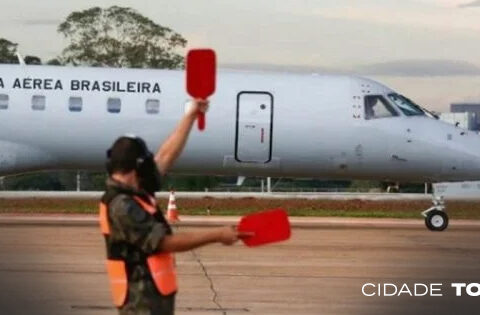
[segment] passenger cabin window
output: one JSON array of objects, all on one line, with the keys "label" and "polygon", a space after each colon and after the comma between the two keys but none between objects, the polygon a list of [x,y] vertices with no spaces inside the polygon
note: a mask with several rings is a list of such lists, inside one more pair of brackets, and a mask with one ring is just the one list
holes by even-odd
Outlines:
[{"label": "passenger cabin window", "polygon": [[149,114],[158,114],[159,112],[160,107],[160,103],[158,99],[148,99],[146,102],[146,113]]},{"label": "passenger cabin window", "polygon": [[382,96],[376,95],[365,96],[365,119],[371,119],[386,118],[391,117],[398,116],[398,114],[395,110]]},{"label": "passenger cabin window", "polygon": [[388,95],[389,99],[407,116],[421,116],[425,115],[425,113],[421,107],[413,102],[409,99],[401,95],[392,93]]},{"label": "passenger cabin window", "polygon": [[69,100],[69,110],[72,112],[81,112],[82,110],[83,102],[81,97],[70,97]]},{"label": "passenger cabin window", "polygon": [[120,113],[121,109],[121,100],[118,98],[109,98],[107,102],[107,108],[108,112],[113,113]]},{"label": "passenger cabin window", "polygon": [[4,110],[8,109],[9,101],[9,96],[5,94],[0,94],[0,110]]},{"label": "passenger cabin window", "polygon": [[32,98],[32,109],[37,111],[41,111],[45,110],[46,104],[46,97],[41,95],[34,95]]}]

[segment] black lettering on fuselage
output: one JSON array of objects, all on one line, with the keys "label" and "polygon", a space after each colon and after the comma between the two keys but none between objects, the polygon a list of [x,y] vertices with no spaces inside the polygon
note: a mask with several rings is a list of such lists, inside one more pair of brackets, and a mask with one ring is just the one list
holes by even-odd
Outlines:
[{"label": "black lettering on fuselage", "polygon": [[57,80],[55,84],[55,90],[63,90],[62,82],[59,80]]},{"label": "black lettering on fuselage", "polygon": [[136,92],[135,85],[136,85],[135,82],[130,82],[132,81],[128,82],[127,83],[127,92],[131,93],[135,93]]},{"label": "black lettering on fuselage", "polygon": [[142,87],[141,92],[143,93],[147,92],[145,93],[150,93],[150,90],[151,84],[147,82],[143,82],[142,85]]},{"label": "black lettering on fuselage", "polygon": [[19,79],[17,77],[14,81],[13,87],[14,89],[17,88],[21,89],[22,87]]},{"label": "black lettering on fuselage", "polygon": [[[73,91],[81,91],[104,92],[113,92],[140,93],[161,93],[161,89],[159,83],[154,83],[134,81],[128,81],[124,82],[119,81],[83,80],[70,80],[70,89]],[[48,79],[43,82],[43,87],[46,89],[51,89],[52,82],[46,82],[52,79]],[[55,89],[57,89],[57,84],[61,90],[62,86],[60,81],[57,81]],[[33,84],[35,88],[39,85],[34,80]]]},{"label": "black lettering on fuselage", "polygon": [[33,82],[33,89],[37,90],[38,88],[38,90],[42,89],[42,80],[40,79],[34,79]]},{"label": "black lettering on fuselage", "polygon": [[92,87],[92,89],[90,90],[95,91],[101,91],[99,82],[98,81],[94,81]]},{"label": "black lettering on fuselage", "polygon": [[90,91],[90,82],[87,80],[82,80],[81,83],[81,90],[84,91]]},{"label": "black lettering on fuselage", "polygon": [[[46,79],[34,78],[35,79],[29,78],[25,78],[21,79],[16,77],[13,84],[13,89],[24,89],[31,90],[29,89],[38,90],[63,90],[63,86],[61,80],[55,80],[51,78]],[[3,86],[3,81],[2,84]]]},{"label": "black lettering on fuselage", "polygon": [[103,91],[106,92],[110,92],[112,90],[112,86],[110,81],[105,81],[102,83],[103,89]]},{"label": "black lettering on fuselage", "polygon": [[44,82],[44,89],[47,90],[52,90],[52,87],[53,79],[45,79]]},{"label": "black lettering on fuselage", "polygon": [[0,78],[0,88],[4,88],[4,85],[3,80],[4,79]]},{"label": "black lettering on fuselage", "polygon": [[116,84],[118,93],[119,92],[125,92],[125,90],[121,85],[121,83],[117,81]]},{"label": "black lettering on fuselage", "polygon": [[[41,87],[45,90],[63,90],[63,88],[62,84],[60,80],[55,80],[51,78],[49,78],[43,80],[43,87]],[[55,82],[55,86],[54,84]]]},{"label": "black lettering on fuselage", "polygon": [[80,82],[79,80],[71,80],[70,89],[73,91],[75,91],[79,90]]},{"label": "black lettering on fuselage", "polygon": [[155,83],[153,89],[152,93],[161,93],[160,85],[157,83]]},{"label": "black lettering on fuselage", "polygon": [[30,78],[24,78],[23,81],[23,89],[31,89],[32,87],[32,79]]}]

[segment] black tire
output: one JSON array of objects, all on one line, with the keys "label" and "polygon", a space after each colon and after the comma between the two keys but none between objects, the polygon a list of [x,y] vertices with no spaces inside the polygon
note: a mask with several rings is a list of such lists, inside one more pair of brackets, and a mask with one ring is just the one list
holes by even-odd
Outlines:
[{"label": "black tire", "polygon": [[448,227],[449,223],[449,219],[447,214],[443,211],[435,210],[431,210],[428,214],[425,220],[425,223],[428,229],[432,231],[443,231]]}]

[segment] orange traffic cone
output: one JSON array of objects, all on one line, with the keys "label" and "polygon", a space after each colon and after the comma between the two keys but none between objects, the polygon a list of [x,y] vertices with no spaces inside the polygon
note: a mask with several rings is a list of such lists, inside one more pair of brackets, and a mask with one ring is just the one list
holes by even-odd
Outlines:
[{"label": "orange traffic cone", "polygon": [[173,189],[170,193],[168,206],[167,211],[167,219],[170,223],[174,223],[178,221],[180,221],[178,214],[178,211],[176,205],[175,195]]}]

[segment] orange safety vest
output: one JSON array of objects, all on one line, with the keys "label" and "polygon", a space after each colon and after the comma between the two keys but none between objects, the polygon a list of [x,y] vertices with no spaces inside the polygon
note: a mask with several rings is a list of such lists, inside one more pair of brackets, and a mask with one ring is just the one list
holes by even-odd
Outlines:
[{"label": "orange safety vest", "polygon": [[[147,257],[147,264],[156,287],[159,292],[164,295],[169,295],[177,291],[177,284],[175,263],[173,254],[169,253],[157,253]],[[107,268],[114,305],[120,307],[124,305],[127,297],[128,287],[128,281],[126,265],[125,261],[116,259],[107,259]],[[100,205],[99,220],[100,218],[100,226],[102,234],[107,237],[110,235],[110,226],[108,216],[108,207],[103,201]],[[138,197],[134,196],[134,200],[147,212],[152,215],[156,213],[157,209],[155,205],[155,201],[152,197],[150,204]]]}]

